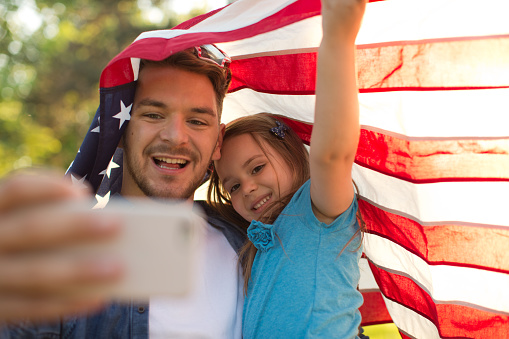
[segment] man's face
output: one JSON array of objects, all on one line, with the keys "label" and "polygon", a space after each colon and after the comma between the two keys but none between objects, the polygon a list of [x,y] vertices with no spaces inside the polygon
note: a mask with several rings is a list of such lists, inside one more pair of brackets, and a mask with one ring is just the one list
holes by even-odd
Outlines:
[{"label": "man's face", "polygon": [[150,196],[154,197],[191,200],[202,180],[211,161],[220,159],[220,148],[224,126],[219,124],[215,93],[211,83],[207,76],[175,68],[147,65],[140,72],[130,120],[123,138],[124,158],[124,170],[122,186],[122,194],[126,196]]}]

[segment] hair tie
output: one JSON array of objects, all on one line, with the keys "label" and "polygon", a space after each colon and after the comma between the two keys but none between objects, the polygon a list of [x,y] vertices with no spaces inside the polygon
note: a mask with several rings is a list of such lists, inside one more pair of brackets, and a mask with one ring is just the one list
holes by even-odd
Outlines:
[{"label": "hair tie", "polygon": [[283,123],[278,120],[276,120],[276,127],[271,128],[270,131],[276,135],[279,139],[284,139],[285,135],[285,131],[289,130],[289,128]]}]

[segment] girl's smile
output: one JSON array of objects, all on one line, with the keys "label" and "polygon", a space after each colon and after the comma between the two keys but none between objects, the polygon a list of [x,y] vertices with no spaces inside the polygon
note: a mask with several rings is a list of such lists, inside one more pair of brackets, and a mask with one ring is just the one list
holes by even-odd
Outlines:
[{"label": "girl's smile", "polygon": [[215,165],[218,175],[222,182],[225,189],[230,195],[232,204],[235,209],[246,221],[257,220],[270,205],[278,200],[291,190],[293,182],[291,169],[275,150],[261,139],[263,150],[251,134],[242,134],[231,138],[224,142],[221,151],[221,159],[216,161]]}]

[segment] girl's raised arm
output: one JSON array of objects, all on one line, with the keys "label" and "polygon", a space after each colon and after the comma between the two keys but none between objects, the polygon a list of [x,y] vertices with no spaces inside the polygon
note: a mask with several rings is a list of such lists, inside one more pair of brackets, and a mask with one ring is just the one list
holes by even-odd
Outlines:
[{"label": "girl's raised arm", "polygon": [[315,118],[311,141],[310,159],[311,181],[311,197],[315,214],[320,221],[329,223],[349,207],[354,197],[354,192],[351,177],[351,171],[359,139],[359,118],[358,93],[355,64],[355,41],[365,8],[366,0],[322,0],[322,15],[323,37],[318,52]]}]

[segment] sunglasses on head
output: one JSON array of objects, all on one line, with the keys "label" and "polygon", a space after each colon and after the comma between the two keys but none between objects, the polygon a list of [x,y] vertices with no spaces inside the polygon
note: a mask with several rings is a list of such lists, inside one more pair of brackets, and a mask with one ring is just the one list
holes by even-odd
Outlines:
[{"label": "sunglasses on head", "polygon": [[198,46],[194,46],[198,58],[208,61],[210,61],[216,64],[222,68],[228,67],[231,62],[231,58],[225,53],[214,45],[210,44]]}]

